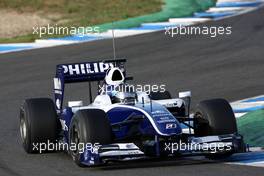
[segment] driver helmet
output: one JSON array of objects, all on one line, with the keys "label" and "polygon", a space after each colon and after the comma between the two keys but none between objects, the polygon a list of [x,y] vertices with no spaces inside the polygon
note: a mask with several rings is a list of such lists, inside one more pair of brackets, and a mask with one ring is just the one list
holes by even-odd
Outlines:
[{"label": "driver helmet", "polygon": [[113,103],[128,104],[135,104],[136,98],[136,94],[131,86],[127,84],[122,84],[118,86],[116,86],[114,91],[112,91],[112,101]]}]

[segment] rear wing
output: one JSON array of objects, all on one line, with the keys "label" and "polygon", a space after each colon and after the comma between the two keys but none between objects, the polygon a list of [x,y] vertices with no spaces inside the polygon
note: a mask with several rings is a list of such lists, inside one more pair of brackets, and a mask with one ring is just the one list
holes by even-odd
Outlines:
[{"label": "rear wing", "polygon": [[104,80],[106,73],[106,71],[114,67],[118,67],[124,74],[125,76],[125,64],[126,60],[124,59],[121,59],[117,60],[110,60],[94,62],[73,63],[71,64],[63,64],[57,65],[56,73],[56,77],[59,78],[63,78],[65,84],[66,83],[82,82],[89,81],[100,81]]},{"label": "rear wing", "polygon": [[[114,67],[118,67],[123,73],[125,77],[126,75],[126,71],[125,67],[126,59],[119,59],[115,60],[106,60],[94,62],[73,63],[67,64],[60,64],[56,66],[56,75],[54,79],[54,87],[55,101],[57,113],[61,113],[62,109],[64,93],[65,84],[69,83],[88,82],[89,82],[89,87],[91,87],[91,81],[95,81],[99,82],[104,80],[106,75],[106,72],[110,69]],[[90,100],[91,102],[91,88],[89,88]]]}]

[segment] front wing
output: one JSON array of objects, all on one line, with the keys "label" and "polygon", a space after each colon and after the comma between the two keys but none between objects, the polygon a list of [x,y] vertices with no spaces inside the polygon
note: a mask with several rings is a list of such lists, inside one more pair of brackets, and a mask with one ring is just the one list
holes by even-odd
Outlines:
[{"label": "front wing", "polygon": [[[188,142],[185,144],[186,148],[181,148],[179,147],[181,141],[173,142],[167,144],[161,148],[160,143],[157,136],[153,142],[154,151],[156,151],[155,155],[150,156],[146,153],[144,148],[140,148],[133,143],[119,143],[107,145],[99,145],[97,149],[91,150],[85,150],[81,155],[82,164],[89,166],[93,166],[105,164],[111,161],[123,161],[140,159],[147,158],[156,158],[160,157],[162,152],[166,152],[168,157],[201,155],[213,154],[236,153],[245,152],[245,145],[242,136],[235,134],[228,135],[211,136],[201,137],[189,137]],[[175,146],[178,145],[177,149]]]}]

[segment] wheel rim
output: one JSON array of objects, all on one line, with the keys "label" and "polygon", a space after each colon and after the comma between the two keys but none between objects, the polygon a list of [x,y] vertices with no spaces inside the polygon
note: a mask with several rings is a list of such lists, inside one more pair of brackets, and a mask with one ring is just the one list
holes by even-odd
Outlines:
[{"label": "wheel rim", "polygon": [[20,123],[20,134],[23,142],[26,140],[27,136],[27,128],[25,119],[23,111],[21,114]]},{"label": "wheel rim", "polygon": [[196,112],[195,115],[196,118],[203,118],[203,116],[201,112]]}]

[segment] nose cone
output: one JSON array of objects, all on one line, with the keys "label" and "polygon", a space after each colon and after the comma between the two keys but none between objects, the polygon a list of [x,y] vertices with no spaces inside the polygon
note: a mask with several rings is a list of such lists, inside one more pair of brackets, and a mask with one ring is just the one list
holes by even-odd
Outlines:
[{"label": "nose cone", "polygon": [[139,107],[150,115],[148,115],[149,120],[156,131],[159,134],[164,136],[168,136],[177,135],[182,133],[182,129],[178,120],[163,106],[157,103],[153,102],[151,105],[150,103],[143,105],[137,105],[137,107]]},{"label": "nose cone", "polygon": [[163,111],[161,112],[157,111],[155,112],[156,111],[152,112],[152,117],[154,121],[156,126],[161,133],[165,136],[177,135],[182,133],[182,130],[180,124],[177,119],[170,114],[170,112]]}]

